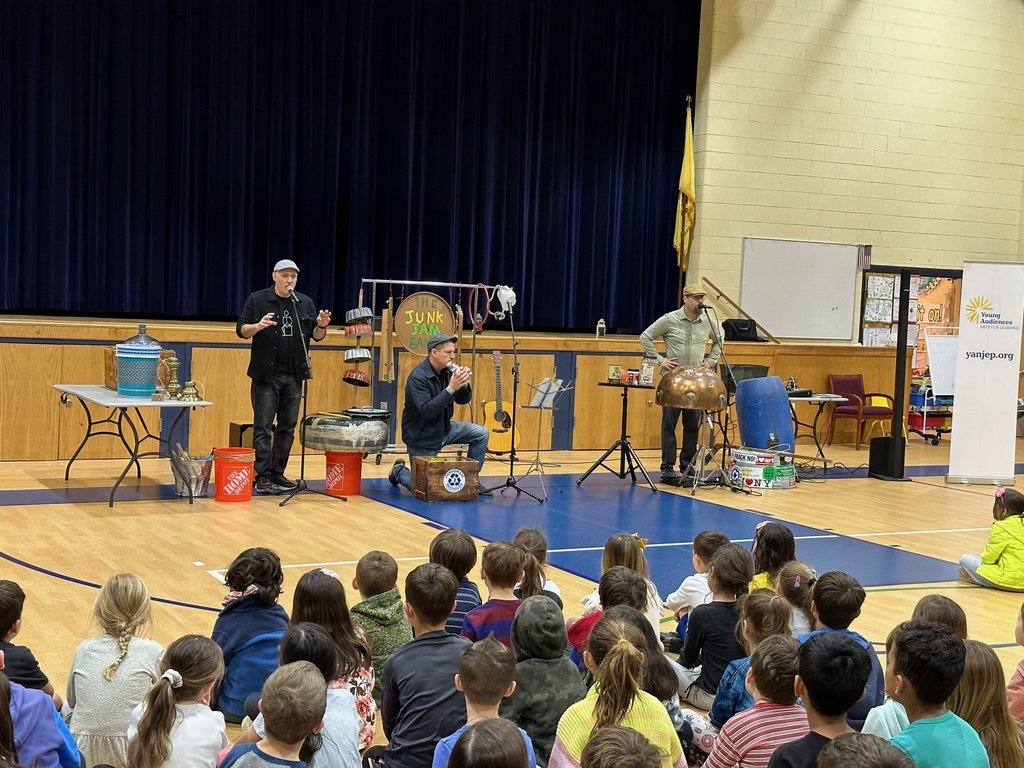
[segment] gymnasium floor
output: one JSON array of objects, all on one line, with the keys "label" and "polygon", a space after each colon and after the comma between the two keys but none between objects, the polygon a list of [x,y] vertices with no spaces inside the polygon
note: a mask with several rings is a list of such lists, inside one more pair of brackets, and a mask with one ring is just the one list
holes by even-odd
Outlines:
[{"label": "gymnasium floor", "polygon": [[[880,645],[892,625],[908,617],[919,597],[932,591],[948,595],[965,607],[972,636],[996,647],[1008,673],[1024,653],[1013,645],[1013,631],[1022,596],[960,584],[955,563],[963,552],[980,552],[991,521],[992,487],[945,485],[943,478],[949,443],[934,447],[916,439],[907,448],[908,482],[884,482],[863,477],[868,451],[837,445],[825,450],[838,466],[793,488],[746,495],[719,488],[701,488],[696,493],[659,486],[658,493],[599,469],[579,487],[575,481],[597,457],[597,452],[544,453],[548,499],[543,505],[510,489],[474,504],[425,504],[386,481],[391,455],[379,466],[364,460],[362,493],[345,502],[313,494],[302,494],[282,509],[272,496],[232,505],[201,498],[194,506],[173,497],[167,461],[144,459],[142,480],[126,479],[113,508],[106,506],[109,485],[124,463],[107,459],[75,462],[71,481],[63,481],[63,462],[6,462],[0,475],[0,577],[18,581],[29,594],[20,642],[30,646],[60,692],[75,645],[93,632],[89,612],[99,584],[114,571],[131,570],[143,576],[156,599],[151,635],[163,644],[186,632],[209,633],[224,591],[220,573],[239,550],[256,544],[277,549],[287,570],[283,606],[290,608],[289,586],[310,567],[331,566],[350,584],[357,558],[370,549],[385,549],[400,561],[400,585],[409,569],[424,561],[429,542],[441,526],[467,528],[481,543],[511,536],[522,525],[536,525],[549,533],[551,576],[561,585],[569,617],[599,575],[601,548],[611,532],[636,530],[647,539],[653,578],[664,595],[690,572],[690,542],[697,531],[717,527],[739,542],[748,542],[759,519],[785,520],[796,534],[798,557],[821,571],[839,568],[855,575],[870,591],[863,613],[853,627]],[[317,455],[306,461],[311,486],[322,487],[325,463]],[[495,484],[507,475],[507,465],[495,459],[485,465],[486,483]],[[539,493],[539,479],[534,474],[521,479],[523,488]],[[640,452],[646,467],[657,469],[657,451]],[[1024,440],[1017,440],[1017,462],[1024,462]],[[520,476],[532,456],[516,466]]]}]

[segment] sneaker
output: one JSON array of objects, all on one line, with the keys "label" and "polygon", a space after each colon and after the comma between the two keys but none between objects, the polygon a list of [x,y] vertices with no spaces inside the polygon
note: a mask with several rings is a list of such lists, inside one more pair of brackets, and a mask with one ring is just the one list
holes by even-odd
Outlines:
[{"label": "sneaker", "polygon": [[670,653],[677,654],[681,652],[683,647],[683,642],[680,636],[677,632],[664,632],[660,634],[660,639],[664,647],[665,653]]},{"label": "sneaker", "polygon": [[296,482],[290,480],[283,475],[273,475],[271,478],[272,488],[276,491],[289,491],[294,490],[297,486]]},{"label": "sneaker", "polygon": [[260,476],[256,478],[254,486],[254,491],[256,495],[273,495],[275,492],[272,482],[268,476]]},{"label": "sneaker", "polygon": [[388,475],[388,479],[392,486],[398,487],[399,483],[399,474],[402,468],[406,467],[406,462],[402,459],[397,459],[394,463]]}]

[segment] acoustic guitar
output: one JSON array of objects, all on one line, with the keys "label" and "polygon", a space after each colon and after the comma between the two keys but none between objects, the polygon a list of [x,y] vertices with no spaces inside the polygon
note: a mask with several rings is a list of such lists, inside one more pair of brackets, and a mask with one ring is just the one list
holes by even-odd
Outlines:
[{"label": "acoustic guitar", "polygon": [[488,444],[488,450],[497,453],[506,453],[519,446],[520,438],[518,429],[512,430],[512,420],[511,415],[505,408],[502,389],[501,366],[501,352],[493,351],[492,356],[495,372],[495,400],[482,402],[482,424],[491,429],[491,433]]}]

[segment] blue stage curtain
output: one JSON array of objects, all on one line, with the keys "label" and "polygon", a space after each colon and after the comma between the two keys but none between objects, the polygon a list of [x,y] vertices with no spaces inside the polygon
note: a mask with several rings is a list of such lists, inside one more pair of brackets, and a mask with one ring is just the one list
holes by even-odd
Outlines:
[{"label": "blue stage curtain", "polygon": [[[588,330],[603,316],[612,330],[637,331],[675,304],[676,268],[671,244],[684,128],[685,96],[694,90],[700,5],[694,0],[0,0],[0,269],[0,311],[148,317],[234,318],[249,291],[269,285],[271,266],[279,258],[294,258],[302,269],[300,288],[338,313],[354,306],[361,277],[511,284],[518,294],[517,328]],[[466,301],[468,292],[452,292],[444,298]]]}]

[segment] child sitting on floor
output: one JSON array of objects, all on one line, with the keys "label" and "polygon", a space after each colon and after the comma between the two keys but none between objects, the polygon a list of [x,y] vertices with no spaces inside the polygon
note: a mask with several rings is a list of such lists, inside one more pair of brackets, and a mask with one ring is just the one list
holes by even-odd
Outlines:
[{"label": "child sitting on floor", "polygon": [[846,713],[861,697],[871,669],[870,659],[866,651],[853,639],[837,633],[827,633],[812,637],[800,647],[798,658],[798,675],[795,681],[795,693],[802,701],[806,711],[810,732],[804,737],[780,746],[771,757],[768,768],[816,768],[818,755],[824,745],[837,736],[854,732],[847,722]]},{"label": "child sitting on floor", "polygon": [[372,667],[374,674],[373,696],[379,707],[380,702],[383,665],[392,652],[402,645],[412,640],[412,629],[404,613],[402,598],[397,587],[398,564],[390,554],[380,551],[370,551],[360,558],[352,585],[360,594],[362,601],[351,607],[351,620],[364,631],[370,642]]},{"label": "child sitting on floor", "polygon": [[464,618],[467,613],[483,603],[477,584],[468,579],[468,574],[477,563],[476,543],[466,531],[456,528],[449,528],[438,533],[431,542],[429,549],[429,562],[439,564],[449,569],[457,579],[458,587],[455,605],[445,624],[445,631],[458,636],[461,632]]},{"label": "child sitting on floor", "polygon": [[750,591],[761,588],[775,589],[775,584],[780,568],[786,563],[796,559],[794,536],[790,528],[782,523],[764,520],[757,524],[751,547],[755,574],[749,586]]},{"label": "child sitting on floor", "polygon": [[992,513],[994,519],[985,548],[980,556],[965,553],[960,559],[961,579],[967,582],[1007,591],[1024,592],[1024,494],[1009,488],[1000,488],[995,491]]},{"label": "child sitting on floor", "polygon": [[730,662],[745,655],[736,638],[736,629],[738,618],[736,603],[739,596],[746,593],[753,574],[753,564],[750,553],[739,544],[729,544],[720,548],[712,561],[709,573],[709,584],[712,588],[713,602],[694,607],[688,624],[686,640],[679,661],[683,668],[677,672],[680,680],[679,693],[681,702],[687,702],[701,709],[708,709],[712,704],[724,671]]},{"label": "child sitting on floor", "polygon": [[245,713],[245,699],[261,691],[263,683],[277,665],[277,648],[281,637],[288,626],[288,615],[277,602],[284,578],[280,559],[276,553],[264,547],[254,547],[241,552],[230,565],[225,576],[225,583],[231,590],[222,601],[223,607],[214,624],[212,638],[222,650],[225,667],[224,678],[211,706],[224,713],[226,722],[240,723]]},{"label": "child sitting on floor", "polygon": [[892,652],[887,658],[885,680],[887,692],[903,705],[910,722],[908,727],[892,739],[892,744],[911,758],[917,768],[989,768],[989,760],[984,746],[973,728],[948,709],[946,703],[962,677],[966,652],[964,642],[947,628],[927,622],[910,621],[902,624]]}]

